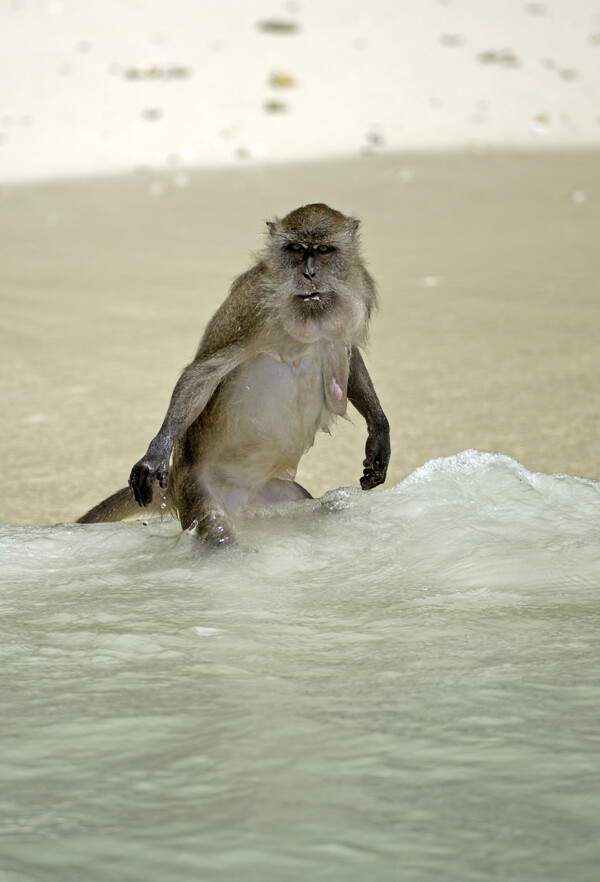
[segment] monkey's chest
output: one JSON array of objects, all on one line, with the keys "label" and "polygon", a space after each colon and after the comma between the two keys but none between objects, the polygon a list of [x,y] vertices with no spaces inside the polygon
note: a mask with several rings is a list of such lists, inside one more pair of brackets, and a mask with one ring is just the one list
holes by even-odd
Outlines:
[{"label": "monkey's chest", "polygon": [[291,433],[296,437],[312,433],[311,442],[315,432],[329,421],[326,404],[320,359],[301,356],[291,361],[285,361],[270,354],[261,354],[251,364],[243,366],[228,390],[229,403],[238,425],[245,424],[249,429],[254,426],[262,435],[265,430],[271,438]]},{"label": "monkey's chest", "polygon": [[242,366],[226,385],[221,394],[223,455],[236,459],[264,461],[267,472],[280,467],[281,471],[294,471],[301,456],[313,443],[316,432],[327,427],[336,409],[340,414],[342,403],[345,410],[347,374],[336,369],[341,379],[334,378],[340,392],[332,387],[333,370],[325,353],[319,350],[285,359],[277,353],[263,353],[250,363]]}]

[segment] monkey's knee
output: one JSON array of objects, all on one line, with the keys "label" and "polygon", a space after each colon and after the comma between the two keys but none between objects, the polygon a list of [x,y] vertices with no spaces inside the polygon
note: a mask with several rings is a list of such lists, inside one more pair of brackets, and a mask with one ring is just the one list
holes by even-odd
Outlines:
[{"label": "monkey's knee", "polygon": [[189,471],[184,472],[180,470],[177,474],[176,487],[176,499],[180,522],[184,531],[194,527],[197,537],[201,540],[214,547],[228,546],[235,541],[234,531],[221,501],[209,490],[204,481]]},{"label": "monkey's knee", "polygon": [[227,547],[235,543],[235,536],[233,528],[226,514],[222,509],[214,508],[207,508],[196,520],[196,526],[195,531],[198,538],[212,548]]},{"label": "monkey's knee", "polygon": [[303,487],[295,481],[285,480],[275,478],[267,482],[257,493],[253,501],[259,504],[267,504],[291,501],[297,501],[305,499],[313,499],[312,495]]}]

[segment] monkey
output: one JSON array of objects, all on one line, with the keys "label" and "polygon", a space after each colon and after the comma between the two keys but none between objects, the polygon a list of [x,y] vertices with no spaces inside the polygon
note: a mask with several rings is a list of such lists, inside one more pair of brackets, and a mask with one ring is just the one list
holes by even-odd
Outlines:
[{"label": "monkey", "polygon": [[197,536],[212,546],[229,545],[236,540],[232,516],[243,506],[313,498],[295,479],[298,464],[320,430],[327,430],[334,417],[345,415],[349,400],[366,421],[367,433],[361,487],[367,490],[384,483],[390,457],[389,425],[360,352],[367,340],[369,321],[378,301],[374,281],[362,262],[357,233],[360,221],[318,202],[295,209],[281,219],[267,222],[267,243],[254,266],[235,279],[225,301],[209,321],[192,362],[183,371],[176,384],[163,423],[144,456],[133,466],[127,486],[91,509],[77,521],[86,524],[140,517],[139,506],[153,514],[178,516],[184,531],[193,527]]}]

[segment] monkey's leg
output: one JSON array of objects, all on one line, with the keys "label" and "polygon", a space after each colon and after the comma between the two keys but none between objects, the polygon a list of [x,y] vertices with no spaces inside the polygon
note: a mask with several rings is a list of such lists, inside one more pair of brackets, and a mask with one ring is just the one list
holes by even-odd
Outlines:
[{"label": "monkey's leg", "polygon": [[253,501],[259,504],[266,504],[307,499],[312,499],[313,497],[308,491],[295,481],[274,478],[267,482],[257,493]]},{"label": "monkey's leg", "polygon": [[214,547],[220,547],[230,545],[235,542],[235,534],[233,528],[221,502],[210,492],[203,481],[187,470],[187,474],[177,473],[177,505],[182,529],[187,530],[196,522],[196,533],[199,539]]}]

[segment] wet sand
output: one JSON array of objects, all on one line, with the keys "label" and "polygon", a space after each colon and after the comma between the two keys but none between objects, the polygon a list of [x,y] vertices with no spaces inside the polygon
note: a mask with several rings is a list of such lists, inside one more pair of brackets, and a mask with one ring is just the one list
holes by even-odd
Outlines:
[{"label": "wet sand", "polygon": [[[598,378],[600,369],[598,253],[600,226],[600,154],[596,152],[549,153],[427,154],[377,157],[302,165],[189,172],[185,177],[149,175],[0,187],[1,364],[0,383],[4,414],[0,451],[4,475],[0,520],[14,524],[69,522],[126,481],[131,465],[142,455],[161,422],[178,373],[192,356],[205,322],[224,297],[231,280],[251,263],[251,253],[259,247],[265,220],[309,201],[324,201],[362,218],[364,254],[380,288],[382,310],[374,320],[367,361],[392,427],[393,456],[387,487],[429,459],[472,448],[509,454],[531,470],[568,473],[600,479]],[[315,496],[333,487],[359,482],[365,435],[363,420],[354,412],[351,422],[339,421],[331,438],[323,434],[301,464],[298,478]]]}]

